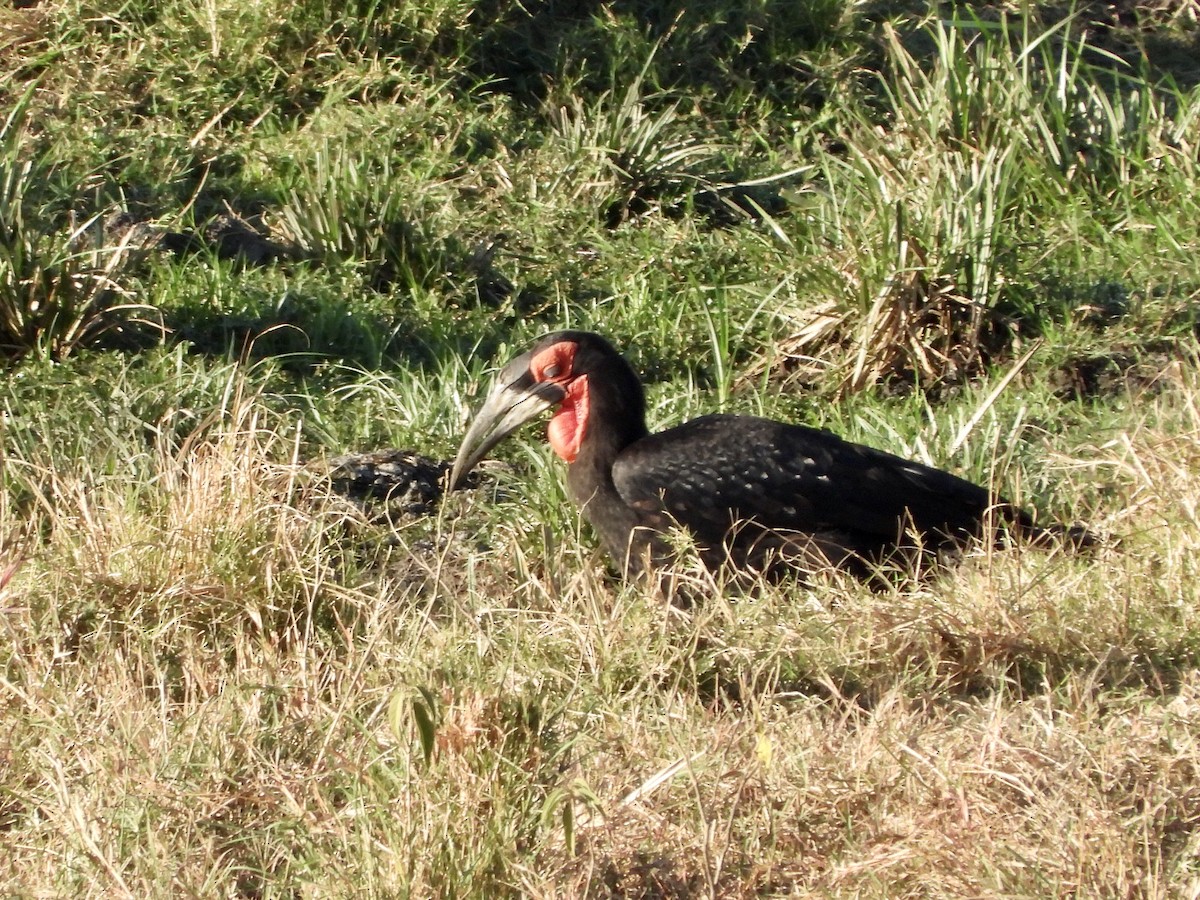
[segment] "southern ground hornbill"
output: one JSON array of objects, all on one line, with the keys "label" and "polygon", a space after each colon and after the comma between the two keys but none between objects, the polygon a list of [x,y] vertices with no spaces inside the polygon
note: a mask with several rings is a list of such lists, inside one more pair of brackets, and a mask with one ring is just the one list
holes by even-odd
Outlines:
[{"label": "southern ground hornbill", "polygon": [[1007,532],[1040,542],[1056,538],[1078,545],[1092,543],[1083,528],[1036,527],[1027,512],[991,495],[987,489],[943,471],[841,439],[827,431],[748,416],[711,414],[652,435],[646,427],[644,390],[634,370],[606,340],[589,332],[561,331],[546,336],[505,366],[462,442],[450,477],[452,490],[490,450],[521,425],[548,409],[556,409],[547,428],[551,448],[568,463],[569,491],[613,558],[632,576],[671,560],[673,553],[665,533],[679,527],[690,534],[705,565],[713,571],[725,566],[775,577],[790,570],[811,571],[832,566],[869,578],[883,566],[933,559],[973,538]]}]

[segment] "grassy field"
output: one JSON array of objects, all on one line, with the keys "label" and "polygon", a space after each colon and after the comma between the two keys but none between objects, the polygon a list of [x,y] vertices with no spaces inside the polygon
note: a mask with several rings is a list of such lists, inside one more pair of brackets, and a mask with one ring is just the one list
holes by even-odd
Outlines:
[{"label": "grassy field", "polygon": [[[419,0],[403,3],[34,0],[0,11],[0,891],[13,897],[1200,897],[1200,9],[1195,2],[947,5],[711,0],[696,3]],[[682,566],[707,599],[686,614],[617,579],[564,493],[562,468],[533,429],[501,449],[482,489],[454,493],[422,513],[350,504],[326,477],[333,456],[392,447],[450,458],[493,368],[542,332],[567,325],[605,332],[646,378],[653,427],[719,409],[804,421],[993,485],[1051,519],[1087,523],[1107,540],[1096,554],[978,549],[943,575],[875,592],[835,574],[743,593]]]}]

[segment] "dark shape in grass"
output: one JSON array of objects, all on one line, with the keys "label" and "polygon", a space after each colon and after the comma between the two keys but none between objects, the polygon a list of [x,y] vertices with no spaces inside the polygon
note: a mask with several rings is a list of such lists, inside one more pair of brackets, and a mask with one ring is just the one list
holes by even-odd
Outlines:
[{"label": "dark shape in grass", "polygon": [[180,255],[210,252],[219,258],[237,260],[251,266],[264,266],[295,256],[297,251],[270,238],[254,223],[231,211],[217,215],[199,229],[173,230],[156,226],[147,219],[140,219],[131,211],[122,211],[108,217],[105,223],[105,229],[109,239],[115,242],[128,242],[130,246],[146,251],[161,250]]},{"label": "dark shape in grass", "polygon": [[200,236],[207,245],[213,247],[220,258],[240,260],[251,266],[267,265],[296,255],[296,250],[270,238],[251,222],[233,213],[225,213],[214,218],[200,231]]},{"label": "dark shape in grass", "polygon": [[1115,349],[1107,354],[1092,354],[1073,357],[1049,373],[1049,382],[1057,398],[1069,401],[1091,401],[1125,394],[1152,396],[1160,392],[1171,382],[1171,363],[1176,358],[1170,345],[1156,342],[1144,348]]},{"label": "dark shape in grass", "polygon": [[696,191],[692,197],[694,208],[704,216],[713,226],[726,227],[748,221],[760,221],[765,213],[773,217],[780,216],[788,212],[788,203],[775,186],[731,182],[727,184],[718,184]]},{"label": "dark shape in grass", "polygon": [[617,898],[636,897],[666,900],[704,896],[707,888],[703,872],[696,864],[697,859],[685,857],[682,861],[668,852],[654,852],[643,849],[631,849],[626,853],[610,850],[602,854],[592,850],[584,857],[590,859],[599,856],[596,877],[606,892],[605,896]]},{"label": "dark shape in grass", "polygon": [[451,468],[450,461],[436,460],[412,450],[385,449],[369,452],[351,453],[336,457],[329,462],[331,488],[366,511],[378,513],[381,509],[407,516],[427,515],[433,511],[443,494],[447,474]]},{"label": "dark shape in grass", "polygon": [[1151,81],[1169,80],[1186,90],[1200,83],[1200,30],[1197,26],[1195,6],[1192,0],[1158,0],[1149,3],[1136,0],[1089,0],[1039,6],[1040,17],[1050,26],[1071,15],[1089,31],[1089,62],[1102,67],[1113,67],[1112,55],[1122,60],[1133,70],[1144,65]]},{"label": "dark shape in grass", "polygon": [[503,303],[514,292],[514,283],[495,267],[495,257],[502,244],[507,241],[507,235],[500,233],[491,240],[478,241],[472,248],[465,261],[465,270],[474,276],[477,299],[482,305],[495,307]]},{"label": "dark shape in grass", "polygon": [[[320,296],[286,296],[282,302],[272,304],[269,297],[238,310],[215,310],[193,306],[168,310],[165,315],[165,327],[172,340],[187,343],[193,352],[218,356],[230,355],[247,359],[279,357],[284,367],[292,371],[306,371],[319,364],[337,361],[367,368],[378,368],[386,357],[396,356],[411,359],[424,353],[422,335],[415,331],[404,333],[409,341],[402,341],[397,323],[363,311],[344,301],[334,302]],[[251,294],[249,301],[259,299]]]},{"label": "dark shape in grass", "polygon": [[725,228],[751,221],[761,221],[765,214],[773,217],[787,213],[788,203],[774,185],[718,181],[697,184],[694,179],[687,182],[671,182],[667,180],[641,180],[631,177],[626,179],[625,189],[622,195],[604,208],[603,219],[606,228],[613,229],[625,223],[639,219],[658,210],[671,219],[682,219],[691,212],[699,214],[711,227]]}]

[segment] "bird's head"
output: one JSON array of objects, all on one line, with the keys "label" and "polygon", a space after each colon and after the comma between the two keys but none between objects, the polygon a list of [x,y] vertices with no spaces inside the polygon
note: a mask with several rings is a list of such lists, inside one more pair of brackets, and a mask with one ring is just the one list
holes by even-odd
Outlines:
[{"label": "bird's head", "polygon": [[523,424],[550,409],[556,410],[548,426],[548,438],[553,450],[568,463],[574,462],[595,424],[597,409],[626,406],[636,411],[635,424],[644,433],[644,397],[640,383],[628,364],[604,337],[585,331],[558,331],[540,338],[530,350],[514,358],[501,370],[461,444],[451,473],[450,486],[453,490],[486,454]]}]

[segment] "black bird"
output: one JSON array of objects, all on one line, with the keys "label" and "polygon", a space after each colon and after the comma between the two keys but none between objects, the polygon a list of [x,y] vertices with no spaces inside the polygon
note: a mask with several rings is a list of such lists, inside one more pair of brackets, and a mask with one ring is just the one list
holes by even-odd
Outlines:
[{"label": "black bird", "polygon": [[1009,532],[1041,543],[1056,538],[1082,547],[1093,540],[1082,528],[1038,528],[1027,512],[991,495],[986,488],[937,469],[841,439],[828,431],[741,415],[709,415],[652,435],[646,427],[644,389],[632,368],[605,338],[583,331],[560,331],[548,335],[505,366],[463,440],[451,473],[451,490],[496,445],[522,424],[553,407],[547,433],[552,449],[568,463],[568,489],[609,552],[630,577],[670,561],[674,555],[665,533],[678,526],[690,534],[706,567],[714,571],[724,566],[775,577],[790,570],[811,571],[834,566],[871,579],[883,565],[934,559],[973,538]]}]

